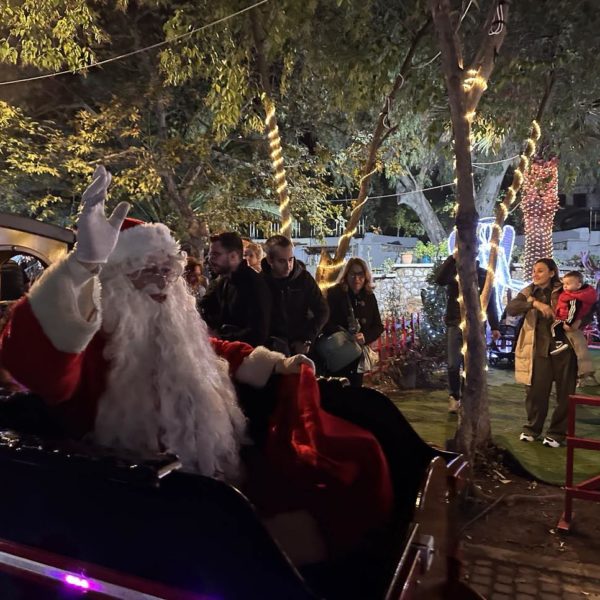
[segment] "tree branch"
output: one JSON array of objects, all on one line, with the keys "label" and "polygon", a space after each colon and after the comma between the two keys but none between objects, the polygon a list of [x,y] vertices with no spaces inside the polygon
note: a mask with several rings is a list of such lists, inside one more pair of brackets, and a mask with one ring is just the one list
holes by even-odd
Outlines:
[{"label": "tree branch", "polygon": [[337,278],[352,238],[359,222],[367,196],[370,180],[375,169],[377,153],[386,135],[386,123],[388,119],[391,104],[408,75],[414,55],[418,46],[432,22],[432,17],[428,16],[424,23],[416,33],[408,50],[391,90],[386,97],[374,129],[368,151],[368,157],[363,167],[358,196],[353,203],[351,216],[346,225],[345,232],[339,239],[335,254],[333,259],[323,251],[320,262],[317,272],[317,282],[331,283]]},{"label": "tree branch", "polygon": [[[504,40],[507,31],[506,24],[509,14],[509,3],[505,0],[497,0],[492,6],[485,23],[483,37],[478,50],[471,64],[470,69],[474,71],[487,82],[494,68],[496,59]],[[486,88],[486,85],[473,85],[467,95],[467,111],[475,111],[480,100]]]},{"label": "tree branch", "polygon": [[540,103],[535,119],[539,124],[543,117],[545,111],[548,104],[556,82],[556,73],[555,69],[552,69],[546,83],[545,90],[540,102]]}]

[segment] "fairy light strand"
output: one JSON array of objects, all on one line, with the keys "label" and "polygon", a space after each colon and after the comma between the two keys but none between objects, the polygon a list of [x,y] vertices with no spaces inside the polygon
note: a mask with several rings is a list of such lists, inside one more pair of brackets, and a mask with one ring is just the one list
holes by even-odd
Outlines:
[{"label": "fairy light strand", "polygon": [[[328,275],[324,278],[319,277],[319,287],[323,292],[334,285],[335,272],[340,270],[345,263],[345,257],[342,257],[337,260],[333,261],[328,264],[319,265],[319,269]],[[353,205],[348,222],[352,222],[359,213],[370,197],[367,195],[359,202],[360,192],[359,193],[359,198],[353,200]],[[336,255],[338,254],[345,239],[349,240],[357,233],[357,224],[343,233],[338,240]],[[377,166],[374,166],[372,170],[361,177],[358,184],[359,191],[363,185],[377,170]]]},{"label": "fairy light strand", "polygon": [[490,300],[492,288],[494,284],[498,253],[499,251],[499,243],[504,223],[524,181],[525,175],[529,170],[530,162],[536,151],[538,142],[541,136],[541,129],[536,120],[532,120],[530,136],[525,142],[523,151],[519,158],[519,165],[515,169],[513,175],[513,180],[505,196],[504,200],[498,203],[496,210],[496,220],[492,232],[490,243],[490,251],[487,270],[486,280],[480,296],[480,302],[482,307],[487,307]]},{"label": "fairy light strand", "polygon": [[[472,134],[472,124],[476,116],[476,111],[477,101],[488,87],[487,80],[481,73],[481,66],[476,69],[468,69],[465,73],[462,86],[465,97],[466,105],[464,116],[468,130],[469,154],[473,151],[474,140]],[[464,301],[462,285],[457,268],[457,282],[459,290],[459,307],[461,318],[461,322],[459,326],[461,330],[463,341],[461,352],[463,356],[463,376],[466,381],[467,375],[467,349],[466,336],[468,328],[467,317]],[[458,185],[458,173],[456,170],[456,159],[454,165],[456,175],[455,184]],[[485,321],[485,311],[481,309],[480,303],[480,319],[482,314]],[[457,202],[455,206],[455,215],[458,211],[460,206]],[[455,251],[458,256],[458,244]],[[470,176],[473,177],[472,171]]]}]

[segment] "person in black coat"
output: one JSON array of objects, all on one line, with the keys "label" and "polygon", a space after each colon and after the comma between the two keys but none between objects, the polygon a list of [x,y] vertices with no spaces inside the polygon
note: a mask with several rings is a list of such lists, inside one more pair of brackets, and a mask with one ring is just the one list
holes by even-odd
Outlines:
[{"label": "person in black coat", "polygon": [[290,239],[281,235],[274,235],[265,242],[266,257],[261,262],[262,271],[261,275],[271,292],[272,307],[268,346],[273,350],[280,351],[287,355],[296,354],[308,354],[313,343],[327,321],[329,314],[328,305],[315,280],[302,263],[294,257],[294,248]]},{"label": "person in black coat", "polygon": [[[457,413],[460,406],[461,392],[461,384],[460,371],[462,364],[462,358],[461,349],[463,344],[462,331],[459,326],[461,319],[459,300],[459,287],[457,279],[457,270],[455,257],[451,254],[440,267],[435,279],[436,283],[441,286],[447,286],[447,303],[445,321],[447,328],[447,365],[449,396],[448,413]],[[496,340],[500,338],[498,313],[495,301],[495,294],[492,288],[486,312],[493,339]],[[481,268],[477,262],[478,283],[480,294],[484,286],[487,274],[486,269]]]},{"label": "person in black coat", "polygon": [[[329,320],[324,329],[324,334],[329,335],[342,328],[353,334],[357,342],[362,346],[371,344],[379,338],[384,330],[380,315],[377,300],[373,291],[372,276],[368,267],[364,260],[354,257],[348,261],[336,285],[327,292],[327,300],[330,312]],[[329,375],[348,377],[352,386],[362,386],[363,374],[357,372],[362,356],[341,370]]]},{"label": "person in black coat", "polygon": [[249,267],[242,257],[243,250],[242,239],[236,232],[225,232],[210,237],[209,263],[211,271],[216,277],[210,284],[200,303],[201,314],[215,336],[224,340],[245,342],[255,347],[265,344],[268,338],[271,309],[271,296],[265,282],[258,273]]}]

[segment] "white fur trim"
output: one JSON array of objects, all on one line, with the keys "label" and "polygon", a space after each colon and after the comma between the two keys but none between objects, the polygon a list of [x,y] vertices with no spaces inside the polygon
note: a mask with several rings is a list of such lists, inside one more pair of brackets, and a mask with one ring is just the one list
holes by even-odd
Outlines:
[{"label": "white fur trim", "polygon": [[250,385],[257,388],[264,387],[272,374],[277,363],[286,358],[285,355],[270,350],[263,346],[259,346],[253,350],[253,352],[245,358],[235,374],[235,378],[238,382]]},{"label": "white fur trim", "polygon": [[57,350],[69,353],[78,353],[83,351],[100,328],[101,320],[99,297],[100,286],[98,279],[77,261],[72,252],[64,259],[50,266],[37,283],[33,286],[29,296],[29,302],[33,312],[45,333]]},{"label": "white fur trim", "polygon": [[179,252],[179,245],[172,236],[170,231],[166,225],[159,223],[138,225],[120,232],[117,243],[107,262],[107,268],[109,272],[113,269],[123,272],[121,265],[126,269],[134,270],[144,266],[149,256],[156,255],[176,256]]}]

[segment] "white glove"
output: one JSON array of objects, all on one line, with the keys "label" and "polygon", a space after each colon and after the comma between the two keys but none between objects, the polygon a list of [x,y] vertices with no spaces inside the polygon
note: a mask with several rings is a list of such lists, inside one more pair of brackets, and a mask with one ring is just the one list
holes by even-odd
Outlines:
[{"label": "white glove", "polygon": [[101,164],[95,168],[92,182],[84,192],[82,196],[82,209],[77,222],[77,243],[75,249],[75,255],[78,261],[84,263],[106,263],[116,244],[121,226],[131,206],[126,202],[122,202],[116,207],[111,216],[107,219],[105,215],[105,202],[107,191],[111,181],[111,176]]},{"label": "white glove", "polygon": [[274,370],[275,374],[295,374],[300,373],[301,365],[306,365],[314,371],[315,371],[315,365],[313,361],[305,355],[299,354],[286,358],[280,359],[276,364]]}]

